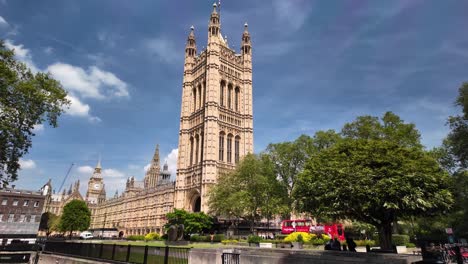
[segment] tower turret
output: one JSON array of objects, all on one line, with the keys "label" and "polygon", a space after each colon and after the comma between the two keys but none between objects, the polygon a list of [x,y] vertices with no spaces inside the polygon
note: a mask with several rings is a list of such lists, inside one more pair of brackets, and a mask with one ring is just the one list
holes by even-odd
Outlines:
[{"label": "tower turret", "polygon": [[185,51],[187,52],[185,54],[186,58],[191,57],[195,57],[197,53],[196,42],[196,40],[194,32],[194,26],[192,25],[190,29],[190,31],[189,35],[187,39],[186,47]]},{"label": "tower turret", "polygon": [[251,54],[251,44],[250,35],[248,31],[248,25],[246,22],[244,25],[244,31],[242,36],[241,51],[241,52],[244,57],[252,55]]},{"label": "tower turret", "polygon": [[146,173],[144,181],[145,188],[151,188],[155,187],[158,183],[158,179],[160,170],[160,160],[159,149],[159,145],[156,145],[155,153],[151,162],[150,167]]},{"label": "tower turret", "polygon": [[219,15],[217,11],[217,6],[215,2],[213,5],[213,10],[210,17],[210,20],[208,28],[208,42],[210,42],[214,41],[218,39],[218,35],[220,32],[220,19]]}]

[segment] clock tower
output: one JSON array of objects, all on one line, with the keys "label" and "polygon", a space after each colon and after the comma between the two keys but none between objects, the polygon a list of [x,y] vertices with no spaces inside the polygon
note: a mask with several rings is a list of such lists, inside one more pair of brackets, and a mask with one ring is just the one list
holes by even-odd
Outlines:
[{"label": "clock tower", "polygon": [[90,204],[99,204],[105,201],[106,195],[104,187],[103,179],[101,173],[101,164],[100,160],[99,160],[94,170],[93,174],[89,180],[88,183],[88,189],[86,195],[86,201]]}]

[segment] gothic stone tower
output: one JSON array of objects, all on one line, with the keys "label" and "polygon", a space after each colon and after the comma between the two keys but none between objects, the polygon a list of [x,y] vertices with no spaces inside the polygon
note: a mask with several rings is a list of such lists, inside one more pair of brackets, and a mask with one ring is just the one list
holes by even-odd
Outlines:
[{"label": "gothic stone tower", "polygon": [[227,43],[227,39],[222,37],[220,30],[220,17],[215,3],[209,22],[207,48],[198,54],[193,25],[188,37],[185,52],[185,57],[181,112],[179,139],[179,154],[178,158],[175,203],[175,208],[181,208],[191,211],[199,211],[208,212],[207,199],[207,193],[211,186],[217,182],[218,175],[233,169],[243,156],[253,152],[253,128],[251,43],[247,23],[242,36],[240,55],[236,53]]},{"label": "gothic stone tower", "polygon": [[101,161],[99,160],[94,170],[93,174],[90,178],[88,182],[88,187],[86,195],[86,201],[90,204],[99,204],[105,201],[106,196],[104,182],[103,184],[103,179],[101,173]]}]

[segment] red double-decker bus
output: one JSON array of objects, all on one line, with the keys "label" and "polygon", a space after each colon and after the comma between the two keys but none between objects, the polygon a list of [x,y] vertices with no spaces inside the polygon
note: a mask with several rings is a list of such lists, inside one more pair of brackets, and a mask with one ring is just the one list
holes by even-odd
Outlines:
[{"label": "red double-decker bus", "polygon": [[289,234],[293,232],[304,232],[318,234],[328,234],[331,238],[338,237],[339,240],[345,240],[343,224],[327,224],[323,225],[319,224],[317,225],[313,225],[311,220],[300,219],[298,220],[286,220],[282,221],[281,228],[281,234]]}]

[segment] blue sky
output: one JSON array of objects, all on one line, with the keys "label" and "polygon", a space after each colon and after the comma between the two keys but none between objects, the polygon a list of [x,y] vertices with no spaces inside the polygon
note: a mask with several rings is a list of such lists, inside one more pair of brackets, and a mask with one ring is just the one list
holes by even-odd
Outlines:
[{"label": "blue sky", "polygon": [[[222,34],[227,35],[230,45],[238,50],[244,23],[248,21],[253,43],[254,132],[255,152],[263,150],[268,143],[292,140],[304,133],[311,135],[319,130],[340,128],[357,116],[367,114],[380,116],[386,111],[393,111],[406,121],[415,123],[422,135],[422,141],[428,148],[439,145],[447,133],[446,118],[458,111],[453,105],[460,83],[468,79],[468,37],[466,33],[468,1],[459,0],[431,1],[408,0],[396,1],[313,1],[309,0],[231,1],[223,0],[221,14]],[[0,0],[0,37],[17,50],[17,57],[35,70],[51,72],[71,94],[72,106],[60,119],[59,127],[38,126],[30,153],[24,157],[17,187],[39,189],[50,177],[57,191],[71,163],[75,164],[65,186],[80,178],[83,190],[100,154],[108,195],[123,189],[126,178],[132,175],[139,179],[144,178],[144,167],[150,162],[156,143],[160,144],[162,159],[167,159],[173,172],[176,165],[184,49],[190,26],[194,25],[199,49],[206,45],[208,21],[213,1],[120,1],[114,0],[52,1]]]}]

